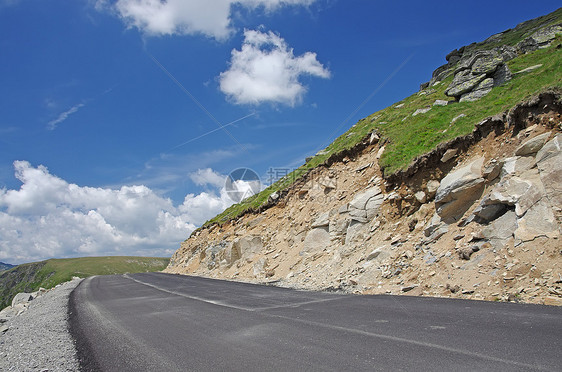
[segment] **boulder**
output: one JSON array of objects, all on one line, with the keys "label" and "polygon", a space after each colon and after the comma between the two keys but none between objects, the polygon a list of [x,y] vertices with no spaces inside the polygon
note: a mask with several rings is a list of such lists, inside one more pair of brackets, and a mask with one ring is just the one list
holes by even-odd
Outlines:
[{"label": "boulder", "polygon": [[14,307],[19,304],[24,304],[29,302],[33,300],[34,297],[33,296],[31,293],[27,293],[23,292],[25,293],[18,293],[12,300],[12,307]]},{"label": "boulder", "polygon": [[368,201],[373,197],[381,194],[382,192],[379,186],[374,186],[355,196],[354,198],[349,205],[350,208],[361,209],[365,210]]},{"label": "boulder", "polygon": [[536,159],[541,181],[543,183],[546,195],[551,205],[561,208],[562,204],[562,134],[558,134],[553,139],[548,142],[537,152]]},{"label": "boulder", "polygon": [[240,257],[250,257],[255,254],[259,253],[263,248],[263,244],[262,240],[260,236],[248,236],[240,238],[234,240],[232,248],[234,252],[239,252]]},{"label": "boulder", "polygon": [[480,99],[485,96],[491,91],[494,86],[494,79],[490,78],[487,78],[482,81],[469,92],[462,95],[459,101],[462,102],[472,102]]},{"label": "boulder", "polygon": [[327,227],[320,227],[319,228],[315,228],[309,231],[306,236],[304,241],[303,252],[311,253],[318,252],[322,251],[329,246],[331,240],[330,238],[330,234]]},{"label": "boulder", "polygon": [[515,151],[515,155],[520,156],[524,156],[536,154],[544,145],[550,136],[550,131],[539,135],[530,139],[519,146]]},{"label": "boulder", "polygon": [[455,157],[458,151],[458,149],[448,149],[443,155],[440,160],[441,162],[445,163]]},{"label": "boulder", "polygon": [[486,78],[486,74],[475,75],[474,76],[470,70],[463,70],[455,75],[455,77],[450,85],[445,92],[446,96],[459,97],[462,95],[471,91]]},{"label": "boulder", "polygon": [[479,157],[467,165],[457,170],[450,173],[442,180],[435,197],[435,204],[437,213],[445,223],[452,223],[458,221],[470,206],[480,195],[484,187],[485,180],[482,177],[482,168],[484,157]]},{"label": "boulder", "polygon": [[541,236],[553,238],[558,236],[558,225],[549,204],[546,200],[542,199],[535,204],[526,212],[524,216],[517,221],[518,226],[515,232],[515,244],[518,245],[524,242],[531,241]]},{"label": "boulder", "polygon": [[490,242],[492,246],[496,249],[501,249],[507,244],[507,240],[512,237],[514,233],[517,228],[517,218],[514,211],[508,211],[500,217],[495,220],[487,226],[482,230],[482,236]]},{"label": "boulder", "polygon": [[502,85],[508,81],[512,79],[512,74],[507,65],[503,64],[501,64],[496,70],[493,76],[494,87]]},{"label": "boulder", "polygon": [[476,75],[484,74],[489,75],[496,71],[498,66],[503,63],[503,59],[496,55],[490,54],[491,55],[486,55],[480,58],[475,61],[471,68],[473,74]]},{"label": "boulder", "polygon": [[317,219],[313,222],[311,226],[312,228],[323,227],[329,226],[330,222],[330,212],[325,212],[321,214],[320,214]]},{"label": "boulder", "polygon": [[428,180],[426,187],[428,199],[430,199],[434,197],[440,185],[440,182],[436,180],[430,180],[429,182]]}]

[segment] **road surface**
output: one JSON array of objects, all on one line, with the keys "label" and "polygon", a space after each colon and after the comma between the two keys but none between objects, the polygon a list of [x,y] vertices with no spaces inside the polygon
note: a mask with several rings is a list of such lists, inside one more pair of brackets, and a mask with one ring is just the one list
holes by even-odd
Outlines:
[{"label": "road surface", "polygon": [[313,371],[430,370],[434,371],[473,370],[562,370],[562,308],[545,306],[400,296],[361,296],[299,291],[274,287],[158,273],[118,276],[99,276],[84,280],[71,295],[70,317],[71,331],[76,339],[82,365],[85,371]]}]

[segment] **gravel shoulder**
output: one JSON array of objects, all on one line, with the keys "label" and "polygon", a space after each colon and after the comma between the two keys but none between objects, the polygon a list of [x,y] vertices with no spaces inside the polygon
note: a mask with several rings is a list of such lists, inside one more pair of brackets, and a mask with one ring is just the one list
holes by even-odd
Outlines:
[{"label": "gravel shoulder", "polygon": [[65,283],[49,291],[31,302],[28,310],[6,323],[10,328],[0,336],[0,371],[78,371],[79,367],[74,342],[69,332],[68,325],[68,300],[71,292],[80,283],[81,279],[77,279]]}]

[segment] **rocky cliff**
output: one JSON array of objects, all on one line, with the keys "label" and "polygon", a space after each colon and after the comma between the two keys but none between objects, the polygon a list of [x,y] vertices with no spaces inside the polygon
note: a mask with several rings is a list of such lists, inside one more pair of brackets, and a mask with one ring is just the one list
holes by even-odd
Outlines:
[{"label": "rocky cliff", "polygon": [[[379,165],[389,141],[377,131],[371,132],[352,148],[336,154],[291,185],[265,207],[219,225],[214,224],[195,231],[172,257],[166,272],[263,283],[317,290],[337,290],[366,294],[384,293],[527,302],[562,305],[562,245],[560,241],[562,213],[562,92],[559,79],[552,88],[546,89],[511,108],[473,124],[472,132],[440,144],[431,151],[415,159],[408,167],[389,174]],[[422,85],[421,95],[431,95],[433,87],[446,82],[444,93],[455,100],[436,100],[434,106],[470,105],[510,79],[513,74],[506,62],[541,48],[554,48],[561,27],[542,22],[533,26],[515,45],[496,45],[506,33],[496,35],[485,42],[466,47],[448,54],[448,63],[435,71],[430,82]],[[431,107],[411,107],[412,116],[425,115]],[[458,116],[448,126],[454,126]]]}]

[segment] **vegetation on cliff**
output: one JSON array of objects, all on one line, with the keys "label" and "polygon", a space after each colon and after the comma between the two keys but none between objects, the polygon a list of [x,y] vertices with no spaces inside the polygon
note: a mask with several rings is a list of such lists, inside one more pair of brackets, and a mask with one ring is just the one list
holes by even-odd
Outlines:
[{"label": "vegetation on cliff", "polygon": [[[558,35],[548,48],[542,48],[529,53],[520,53],[517,57],[506,62],[513,75],[511,80],[504,84],[496,87],[486,96],[475,102],[456,102],[445,94],[446,89],[453,80],[453,75],[359,121],[330,145],[288,176],[271,185],[261,192],[229,208],[203,225],[221,224],[238,217],[249,211],[255,211],[267,204],[271,194],[280,193],[313,169],[326,163],[332,157],[362,143],[370,133],[376,132],[386,147],[379,162],[384,175],[387,177],[408,166],[415,158],[436,148],[439,144],[470,133],[478,123],[487,117],[505,112],[526,98],[548,88],[562,87],[562,35]],[[514,28],[493,36],[480,43],[474,43],[463,48],[473,53],[477,51],[488,50],[503,45],[512,47],[524,40],[541,28],[562,23],[562,8],[550,14],[523,23]],[[431,109],[421,114],[415,114],[418,109]],[[524,72],[529,66],[535,69]],[[442,101],[440,105],[435,105],[436,101]]]}]

